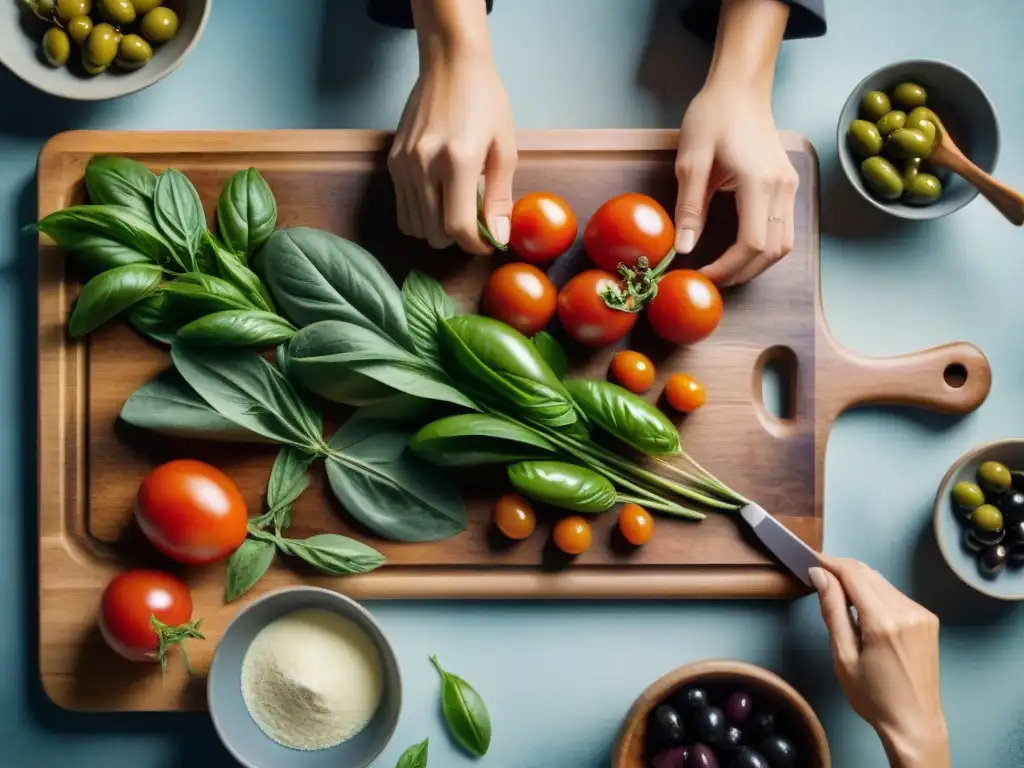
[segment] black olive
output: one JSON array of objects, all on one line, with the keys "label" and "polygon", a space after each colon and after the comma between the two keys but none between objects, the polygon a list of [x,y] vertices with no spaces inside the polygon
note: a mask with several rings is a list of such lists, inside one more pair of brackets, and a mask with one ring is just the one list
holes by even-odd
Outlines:
[{"label": "black olive", "polygon": [[1013,490],[1024,491],[1024,471],[1011,470],[1011,482]]},{"label": "black olive", "polygon": [[672,697],[671,702],[677,711],[685,715],[694,712],[707,706],[709,702],[708,695],[705,690],[698,688],[688,688],[676,694]]},{"label": "black olive", "polygon": [[763,740],[759,746],[759,750],[766,760],[770,768],[793,768],[796,764],[796,753],[792,744],[787,740],[779,736],[772,736]]},{"label": "black olive", "polygon": [[714,751],[706,745],[700,743],[696,743],[692,746],[689,758],[686,764],[686,768],[719,768],[719,763],[716,755]]},{"label": "black olive", "polygon": [[740,749],[743,744],[743,733],[737,726],[729,726],[726,729],[722,738],[717,746],[723,751],[731,753]]},{"label": "black olive", "polygon": [[737,691],[730,696],[724,710],[728,721],[729,722],[736,725],[742,725],[749,716],[752,706],[752,699],[750,695],[742,691]]},{"label": "black olive", "polygon": [[991,578],[997,576],[1003,569],[1007,560],[1007,551],[1005,546],[1001,545],[997,545],[986,550],[983,554],[979,563],[979,567],[983,575]]},{"label": "black olive", "polygon": [[756,712],[750,719],[745,730],[750,740],[754,742],[764,739],[774,734],[775,723],[774,722],[774,717],[771,713],[763,712]]},{"label": "black olive", "polygon": [[730,768],[770,768],[769,764],[761,754],[749,747],[745,747],[736,754]]},{"label": "black olive", "polygon": [[710,745],[717,745],[724,736],[726,726],[724,716],[721,710],[716,707],[708,706],[697,711],[691,715],[689,724],[695,741]]},{"label": "black olive", "polygon": [[972,552],[977,553],[981,552],[985,547],[986,545],[979,541],[975,535],[972,529],[968,528],[965,532],[963,538],[963,542],[965,547]]},{"label": "black olive", "polygon": [[689,754],[690,748],[685,746],[681,746],[660,752],[650,761],[650,768],[685,768]]},{"label": "black olive", "polygon": [[1002,496],[999,501],[999,507],[1004,516],[1005,524],[1007,528],[1019,521],[1024,521],[1024,492],[1014,490],[1007,493]]},{"label": "black olive", "polygon": [[682,719],[676,710],[671,705],[663,704],[655,708],[648,726],[648,744],[652,752],[657,752],[681,745],[684,739],[684,727]]}]

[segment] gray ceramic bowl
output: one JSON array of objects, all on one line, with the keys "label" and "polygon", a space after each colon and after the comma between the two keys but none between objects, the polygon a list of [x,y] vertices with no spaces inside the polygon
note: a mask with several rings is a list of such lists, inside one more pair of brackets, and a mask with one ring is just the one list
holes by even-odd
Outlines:
[{"label": "gray ceramic bowl", "polygon": [[[401,709],[402,691],[400,668],[393,649],[379,625],[369,612],[353,600],[335,592],[315,587],[296,587],[278,590],[258,599],[243,609],[227,628],[215,652],[208,679],[208,703],[214,726],[223,743],[236,760],[247,768],[365,768],[381,753],[394,734]],[[354,622],[366,632],[375,644],[380,656],[384,672],[382,701],[371,723],[355,737],[334,747],[316,751],[302,751],[286,748],[265,735],[247,711],[241,692],[241,674],[243,658],[252,640],[269,623],[287,614],[304,609],[319,609],[332,611]]]},{"label": "gray ceramic bowl", "polygon": [[864,94],[873,90],[891,91],[894,86],[903,81],[913,81],[923,86],[929,93],[928,104],[942,120],[953,139],[966,156],[990,174],[995,168],[999,147],[999,129],[994,107],[979,84],[963,71],[949,64],[934,60],[909,60],[886,65],[864,78],[851,93],[840,114],[837,130],[837,146],[840,162],[847,178],[864,199],[877,208],[900,218],[916,220],[936,219],[960,209],[977,196],[977,190],[958,176],[944,172],[939,174],[944,186],[943,195],[936,203],[926,206],[913,206],[900,201],[887,202],[877,199],[867,189],[860,171],[860,159],[851,151],[846,137],[850,123],[859,117],[859,102]]},{"label": "gray ceramic bowl", "polygon": [[[74,64],[59,68],[50,67],[40,56],[42,34],[47,27],[29,11],[22,0],[0,0],[0,62],[25,82],[40,90],[62,98],[87,101],[112,99],[139,91],[159,81],[176,69],[196,44],[205,30],[212,0],[165,0],[164,4],[178,14],[180,22],[179,32],[173,40],[161,46],[154,46],[154,55],[147,65],[135,71],[121,71],[114,68],[94,77],[83,74]],[[72,58],[78,58],[78,46],[72,42]]]},{"label": "gray ceramic bowl", "polygon": [[983,462],[991,460],[1002,462],[1012,470],[1024,469],[1024,438],[1000,440],[982,445],[968,452],[956,460],[945,475],[938,489],[934,507],[934,531],[941,554],[953,572],[965,583],[977,591],[992,598],[1008,601],[1024,601],[1024,568],[1007,567],[995,578],[985,577],[978,568],[978,556],[963,545],[964,526],[960,521],[951,497],[952,488],[959,481],[976,482],[976,471]]}]

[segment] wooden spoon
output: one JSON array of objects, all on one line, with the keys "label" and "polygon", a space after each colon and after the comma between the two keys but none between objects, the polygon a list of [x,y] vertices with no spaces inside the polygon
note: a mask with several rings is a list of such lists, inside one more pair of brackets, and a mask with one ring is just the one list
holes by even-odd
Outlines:
[{"label": "wooden spoon", "polygon": [[941,123],[938,127],[935,146],[927,159],[932,163],[947,168],[960,176],[970,183],[1004,215],[1009,221],[1018,226],[1024,225],[1024,195],[995,179],[966,157],[954,142]]}]

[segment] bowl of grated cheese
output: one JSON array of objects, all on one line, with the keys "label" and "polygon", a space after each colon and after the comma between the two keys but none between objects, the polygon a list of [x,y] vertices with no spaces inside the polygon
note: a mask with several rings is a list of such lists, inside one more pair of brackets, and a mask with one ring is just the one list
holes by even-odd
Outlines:
[{"label": "bowl of grated cheese", "polygon": [[280,589],[250,603],[231,621],[215,651],[208,680],[208,703],[215,730],[232,756],[246,768],[365,768],[382,752],[396,730],[402,699],[401,671],[393,649],[376,619],[356,601],[335,592],[312,586]]}]

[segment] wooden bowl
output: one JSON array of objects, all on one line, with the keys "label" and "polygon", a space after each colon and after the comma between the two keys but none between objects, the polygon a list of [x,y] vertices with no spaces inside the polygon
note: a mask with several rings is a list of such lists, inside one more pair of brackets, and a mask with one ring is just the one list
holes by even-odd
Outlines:
[{"label": "wooden bowl", "polygon": [[648,768],[644,746],[649,713],[669,696],[686,687],[697,686],[713,690],[718,687],[748,691],[756,703],[767,701],[781,726],[779,730],[794,742],[800,756],[802,768],[831,768],[831,759],[825,732],[813,709],[795,689],[773,672],[745,662],[726,660],[708,660],[681,667],[667,674],[648,687],[633,704],[622,725],[612,756],[611,768]]}]

